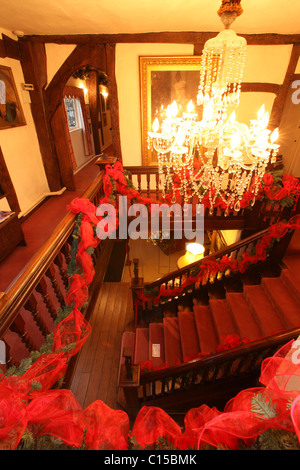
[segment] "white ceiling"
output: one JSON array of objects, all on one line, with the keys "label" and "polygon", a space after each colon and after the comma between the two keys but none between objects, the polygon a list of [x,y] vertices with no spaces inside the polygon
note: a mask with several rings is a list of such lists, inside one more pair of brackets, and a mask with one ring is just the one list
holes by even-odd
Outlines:
[{"label": "white ceiling", "polygon": [[[61,34],[96,34],[137,33],[167,31],[219,31],[222,27],[217,11],[221,4],[221,0],[0,0],[0,28],[10,31],[21,31],[29,35],[36,34],[40,35]],[[300,33],[300,0],[242,0],[242,5],[244,12],[234,23],[234,31],[241,33],[276,33],[287,34]]]}]

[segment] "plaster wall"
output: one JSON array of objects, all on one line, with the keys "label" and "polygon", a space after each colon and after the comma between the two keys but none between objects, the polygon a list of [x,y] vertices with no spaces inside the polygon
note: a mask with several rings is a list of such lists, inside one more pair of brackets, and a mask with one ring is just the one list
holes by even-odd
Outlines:
[{"label": "plaster wall", "polygon": [[[0,144],[8,170],[14,186],[19,202],[21,210],[21,215],[25,213],[37,203],[39,202],[43,194],[49,191],[34,123],[32,118],[29,93],[23,90],[22,85],[24,78],[21,66],[19,61],[7,58],[0,58],[0,65],[6,66],[11,68],[16,86],[25,117],[26,125],[14,128],[0,129]],[[0,209],[5,210],[10,210],[6,200],[2,199],[0,202]],[[0,29],[0,33],[3,33],[15,39],[17,38],[6,30]]]}]

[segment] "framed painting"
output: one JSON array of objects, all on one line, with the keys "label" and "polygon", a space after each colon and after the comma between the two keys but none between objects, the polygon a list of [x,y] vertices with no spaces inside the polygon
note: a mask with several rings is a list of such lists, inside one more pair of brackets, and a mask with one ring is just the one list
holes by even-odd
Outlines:
[{"label": "framed painting", "polygon": [[157,159],[156,152],[148,148],[148,132],[152,130],[153,119],[162,117],[167,107],[175,100],[179,109],[185,112],[188,103],[192,100],[197,113],[197,98],[200,76],[201,56],[162,56],[156,57],[152,56],[140,56],[139,60],[140,72],[141,105],[142,143],[142,166],[157,165]]},{"label": "framed painting", "polygon": [[25,119],[16,87],[11,68],[1,65],[0,68],[0,129],[4,129],[26,125]]}]

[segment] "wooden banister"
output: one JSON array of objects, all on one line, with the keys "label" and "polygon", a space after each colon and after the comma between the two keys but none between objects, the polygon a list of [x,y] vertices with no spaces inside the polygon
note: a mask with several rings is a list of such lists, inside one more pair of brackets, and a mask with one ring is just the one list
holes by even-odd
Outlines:
[{"label": "wooden banister", "polygon": [[[36,350],[36,345],[28,330],[26,316],[23,311],[28,312],[44,337],[49,333],[48,323],[56,319],[58,310],[63,308],[67,285],[67,266],[70,259],[71,236],[75,225],[76,214],[68,213],[59,224],[43,245],[36,253],[12,283],[0,297],[0,338],[7,342],[6,334],[10,331],[14,331],[25,345],[29,351]],[[97,205],[102,193],[103,172],[101,172],[82,196]],[[13,345],[6,343],[11,356],[11,363],[20,363],[20,357],[17,361],[13,356]]]},{"label": "wooden banister", "polygon": [[[289,218],[290,208],[283,208],[277,202],[276,204],[266,201],[257,201],[251,209],[247,208],[241,209],[237,212],[230,213],[228,216],[224,217],[224,210],[219,207],[214,208],[213,213],[210,213],[209,207],[204,210],[205,220],[205,230],[261,230],[283,218]],[[141,194],[155,201],[162,201],[162,195],[159,182],[158,166],[125,166],[124,168],[128,173],[131,180]],[[194,197],[191,203],[195,209],[197,203],[199,203],[198,199]]]},{"label": "wooden banister", "polygon": [[136,291],[144,288],[150,291],[157,289],[159,290],[162,285],[166,286],[171,285],[169,288],[180,287],[184,279],[186,279],[195,269],[200,267],[201,264],[209,260],[217,260],[225,256],[237,258],[239,253],[245,251],[250,245],[254,247],[269,230],[265,229],[233,244],[213,253],[213,254],[206,257],[187,266],[167,274],[151,282],[146,283],[143,285],[139,284],[139,285],[132,284],[132,288],[134,299],[136,296]]},{"label": "wooden banister", "polygon": [[[131,386],[126,382],[126,399],[130,405],[130,411],[134,417],[142,406],[159,406],[169,413],[176,411],[185,412],[193,407],[204,403],[209,406],[216,406],[220,411],[226,403],[241,390],[252,387],[258,381],[261,369],[261,363],[265,358],[273,356],[278,349],[299,336],[300,328],[298,328],[260,340],[239,346],[232,349],[163,369],[151,372],[141,373],[139,382]],[[121,382],[120,387],[125,386]]]}]

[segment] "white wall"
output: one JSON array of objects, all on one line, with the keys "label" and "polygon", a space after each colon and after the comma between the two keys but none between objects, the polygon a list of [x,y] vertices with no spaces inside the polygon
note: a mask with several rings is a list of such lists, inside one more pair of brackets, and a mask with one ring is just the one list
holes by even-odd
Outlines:
[{"label": "white wall", "polygon": [[76,45],[62,45],[49,43],[45,45],[46,54],[47,58],[47,80],[49,84],[56,73],[64,62],[74,49],[75,49]]},{"label": "white wall", "polygon": [[[43,165],[34,123],[32,117],[29,99],[29,93],[24,91],[20,85],[25,82],[20,62],[16,60],[5,58],[0,58],[0,64],[11,68],[25,117],[26,125],[14,128],[4,129],[0,130],[0,144],[9,173],[11,178],[20,204],[21,212],[25,212],[39,202],[43,194],[49,191],[48,185]],[[0,32],[16,39],[10,32],[0,29]],[[4,201],[0,199],[0,210],[4,204]]]}]

